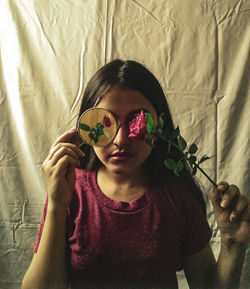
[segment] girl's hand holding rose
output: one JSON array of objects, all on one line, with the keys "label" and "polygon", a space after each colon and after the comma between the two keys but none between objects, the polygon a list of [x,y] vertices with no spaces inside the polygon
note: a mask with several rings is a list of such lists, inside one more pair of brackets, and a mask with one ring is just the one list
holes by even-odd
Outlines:
[{"label": "girl's hand holding rose", "polygon": [[221,182],[211,193],[211,200],[214,207],[215,214],[218,226],[220,230],[221,234],[223,240],[229,241],[233,243],[246,246],[248,243],[250,235],[250,201],[248,197],[240,193],[240,191],[238,187],[234,185],[230,185],[226,182]]}]

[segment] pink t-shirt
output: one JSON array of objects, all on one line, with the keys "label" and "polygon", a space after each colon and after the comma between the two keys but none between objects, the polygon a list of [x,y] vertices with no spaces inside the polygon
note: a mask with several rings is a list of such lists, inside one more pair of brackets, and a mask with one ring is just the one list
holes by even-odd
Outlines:
[{"label": "pink t-shirt", "polygon": [[[76,169],[76,183],[73,198],[68,211],[66,223],[66,257],[70,267],[71,288],[102,289],[112,289],[177,288],[176,271],[181,267],[183,254],[193,254],[202,249],[209,241],[211,237],[211,231],[201,207],[191,193],[186,191],[182,184],[171,184],[163,190],[158,190],[151,187],[135,200],[127,202],[112,200],[102,193],[97,183],[97,172]],[[34,246],[35,253],[38,248],[46,215],[47,202],[46,202],[38,236]]]}]

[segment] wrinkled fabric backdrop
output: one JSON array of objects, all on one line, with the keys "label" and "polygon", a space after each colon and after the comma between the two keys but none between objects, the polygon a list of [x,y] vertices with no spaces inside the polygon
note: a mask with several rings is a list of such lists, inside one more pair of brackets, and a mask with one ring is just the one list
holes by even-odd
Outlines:
[{"label": "wrinkled fabric backdrop", "polygon": [[[137,60],[147,66],[157,77],[163,87],[172,112],[175,124],[179,125],[182,133],[189,143],[195,142],[199,146],[198,155],[208,154],[211,158],[201,166],[216,181],[227,180],[238,185],[244,193],[249,194],[249,168],[248,164],[249,150],[249,79],[250,1],[228,0],[224,1],[194,0],[163,1],[129,0],[67,0],[41,1],[31,0],[1,0],[0,7],[0,169],[0,289],[13,289],[20,288],[20,283],[33,255],[33,243],[36,237],[46,194],[45,181],[41,167],[51,145],[57,136],[76,125],[76,117],[80,104],[79,100],[88,80],[97,69],[109,61],[116,58]],[[203,175],[197,173],[197,178],[203,189],[207,200],[207,210],[209,222],[213,230],[211,245],[217,257],[220,244],[220,238],[208,199],[208,194],[212,187]],[[244,268],[241,288],[247,288],[250,283],[249,275],[250,254],[248,253]],[[178,273],[180,288],[188,288],[183,273]]]}]

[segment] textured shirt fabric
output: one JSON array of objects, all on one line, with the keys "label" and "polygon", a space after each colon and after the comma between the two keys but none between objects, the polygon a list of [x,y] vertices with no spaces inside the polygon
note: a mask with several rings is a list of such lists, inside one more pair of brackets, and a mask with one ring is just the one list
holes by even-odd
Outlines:
[{"label": "textured shirt fabric", "polygon": [[[112,289],[171,288],[177,288],[176,272],[182,263],[182,256],[195,253],[202,249],[209,241],[211,237],[211,231],[200,205],[189,191],[180,183],[168,185],[164,190],[157,189],[152,186],[136,199],[130,202],[119,201],[110,199],[102,192],[97,183],[97,171],[88,171],[76,168],[76,183],[73,198],[67,213],[66,226],[66,256],[70,272],[71,288]],[[38,236],[34,246],[35,253],[38,248],[46,215],[47,202],[46,202]]]}]

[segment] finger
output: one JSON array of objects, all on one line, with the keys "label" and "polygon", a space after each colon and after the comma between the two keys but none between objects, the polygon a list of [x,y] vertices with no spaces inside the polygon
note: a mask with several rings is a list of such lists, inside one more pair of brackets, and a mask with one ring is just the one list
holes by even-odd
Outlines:
[{"label": "finger", "polygon": [[210,196],[210,198],[213,206],[216,212],[219,212],[223,210],[223,209],[220,205],[221,199],[220,194],[217,188],[215,188],[211,191]]},{"label": "finger", "polygon": [[76,133],[69,137],[69,139],[67,139],[67,142],[70,143],[77,145],[79,148],[84,142],[80,135],[78,135],[80,134],[76,132]]},{"label": "finger", "polygon": [[221,195],[221,201],[220,206],[224,208],[228,208],[232,201],[233,200],[240,195],[240,192],[238,187],[234,185],[230,185],[227,189],[223,191],[223,193]]},{"label": "finger", "polygon": [[52,159],[57,152],[59,150],[64,147],[72,150],[79,156],[77,157],[83,157],[85,155],[81,150],[79,147],[74,144],[68,143],[58,143],[55,147],[51,148],[51,149],[48,156],[48,160]]},{"label": "finger", "polygon": [[[241,217],[243,221],[249,223],[247,224],[250,225],[250,204],[248,204],[248,205],[244,210],[241,215]],[[249,226],[249,230],[250,230],[250,226]]]},{"label": "finger", "polygon": [[242,233],[243,236],[246,235],[244,236],[248,235],[247,242],[248,243],[250,236],[250,205],[248,205],[244,210],[241,215],[240,218],[241,219],[240,224],[240,229],[238,229],[242,232],[239,232],[241,234]]},{"label": "finger", "polygon": [[220,205],[221,201],[221,196],[223,196],[224,192],[229,188],[229,184],[226,182],[222,181],[215,187],[214,188],[211,193],[210,196],[211,201],[214,207],[218,209],[221,209]]},{"label": "finger", "polygon": [[229,184],[227,182],[223,181],[221,182],[217,185],[217,190],[221,192],[222,193],[226,191],[229,187]]},{"label": "finger", "polygon": [[53,147],[62,142],[64,142],[68,140],[69,138],[75,134],[77,130],[75,129],[77,128],[73,128],[69,130],[64,133],[58,137],[52,145],[52,147]]},{"label": "finger", "polygon": [[51,159],[51,165],[54,166],[56,165],[58,161],[66,155],[70,156],[76,160],[79,166],[80,164],[79,157],[75,150],[72,149],[68,147],[64,146],[63,146],[56,150],[56,151]]},{"label": "finger", "polygon": [[[235,206],[232,210],[232,211],[230,215],[230,220],[233,221],[239,218],[239,217],[243,218],[242,217],[246,218],[245,214],[248,214],[249,204],[249,200],[246,196],[242,195],[240,195]],[[246,210],[247,212],[244,211]]]},{"label": "finger", "polygon": [[77,165],[78,164],[77,160],[69,155],[64,155],[63,157],[58,160],[57,165],[55,171],[56,174],[59,175],[65,175],[65,171],[69,169],[67,168],[71,168],[74,169]]}]

